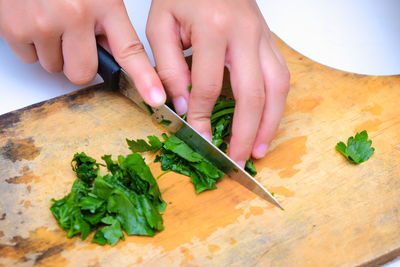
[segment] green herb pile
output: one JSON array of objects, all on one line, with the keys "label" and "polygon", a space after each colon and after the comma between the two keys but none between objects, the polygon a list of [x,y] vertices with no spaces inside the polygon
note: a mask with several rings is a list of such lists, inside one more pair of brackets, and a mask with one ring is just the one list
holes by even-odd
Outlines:
[{"label": "green herb pile", "polygon": [[339,152],[345,156],[350,162],[355,164],[359,164],[369,159],[374,152],[376,148],[371,147],[372,141],[368,139],[368,134],[366,130],[356,134],[355,137],[349,137],[347,141],[347,145],[342,142],[337,143],[336,148]]},{"label": "green herb pile", "polygon": [[[227,96],[221,95],[218,99],[213,109],[211,119],[212,139],[212,143],[226,153],[228,146],[228,144],[223,140],[231,134],[231,127],[235,106],[235,100],[231,99],[227,99]],[[245,169],[250,175],[255,176],[257,172],[253,163],[249,158],[245,165]]]},{"label": "green herb pile", "polygon": [[160,154],[155,157],[155,162],[160,162],[162,170],[167,171],[173,171],[190,177],[191,181],[194,185],[197,194],[205,190],[216,188],[215,183],[225,174],[205,159],[199,154],[194,151],[185,143],[174,135],[169,137],[163,133],[164,142],[162,142],[155,136],[148,136],[148,144],[144,139],[134,140],[127,139],[128,147],[134,152],[143,152],[147,151],[153,153],[160,151]]},{"label": "green herb pile", "polygon": [[[117,161],[112,160],[111,155],[106,155],[102,157],[106,165],[100,164],[94,159],[82,152],[74,155],[72,162],[72,167],[77,176],[70,193],[60,200],[51,199],[53,203],[50,209],[60,226],[67,231],[69,238],[77,234],[81,234],[81,239],[85,240],[91,231],[96,231],[92,242],[98,243],[102,245],[108,243],[113,246],[121,239],[124,239],[123,229],[128,235],[141,235],[152,236],[163,229],[163,220],[161,214],[165,209],[166,205],[161,196],[157,183],[148,167],[141,156],[136,153],[130,154],[125,157],[120,155]],[[109,173],[103,176],[100,175],[100,166],[106,166]]]}]

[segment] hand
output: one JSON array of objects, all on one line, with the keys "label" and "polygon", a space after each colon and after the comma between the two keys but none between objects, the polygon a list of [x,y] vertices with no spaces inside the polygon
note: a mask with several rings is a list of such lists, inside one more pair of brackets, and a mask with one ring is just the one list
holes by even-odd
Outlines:
[{"label": "hand", "polygon": [[[229,156],[243,167],[250,155],[256,158],[263,157],[278,127],[284,108],[289,87],[289,73],[283,57],[278,50],[273,37],[254,0],[153,0],[148,20],[147,34],[155,59],[158,73],[168,93],[172,98],[175,109],[179,114],[187,113],[188,122],[207,138],[211,140],[211,131],[210,116],[214,105],[221,91],[224,65],[229,68],[233,93],[236,100],[236,107],[233,122]],[[193,54],[191,75],[185,62],[182,50],[191,47]],[[190,95],[187,89],[187,84],[193,84]]]},{"label": "hand", "polygon": [[77,84],[86,84],[94,78],[97,72],[96,34],[102,36],[99,40],[114,56],[117,62],[132,76],[142,96],[147,103],[153,106],[158,106],[164,103],[166,97],[161,82],[148,58],[142,45],[130,22],[122,0],[71,0],[65,1],[43,0],[0,0],[0,36],[4,38],[18,57],[26,63],[35,63],[38,59],[45,70],[52,73],[63,71],[70,80]]}]

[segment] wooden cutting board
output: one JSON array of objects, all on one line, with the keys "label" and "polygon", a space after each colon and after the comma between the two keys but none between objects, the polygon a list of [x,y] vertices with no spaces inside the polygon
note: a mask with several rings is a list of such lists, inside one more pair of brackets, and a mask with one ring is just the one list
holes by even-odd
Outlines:
[{"label": "wooden cutting board", "polygon": [[[152,134],[161,135],[165,130],[118,93],[108,91],[100,85],[0,116],[0,266],[85,266],[124,266],[138,264],[146,266],[333,266],[374,265],[386,262],[400,255],[400,77],[370,77],[346,73],[328,68],[309,60],[278,41],[278,45],[285,57],[292,75],[290,92],[284,116],[278,133],[266,157],[255,162],[258,172],[257,179],[275,194],[284,207],[283,211],[260,199],[227,177],[217,184],[219,189],[196,195],[188,177],[170,173],[159,179],[159,186],[168,205],[164,215],[165,229],[154,237],[128,237],[114,247],[90,244],[91,236],[84,242],[78,236],[68,240],[64,231],[59,228],[49,209],[51,197],[58,199],[68,193],[75,178],[69,163],[74,153],[83,151],[99,160],[103,154],[129,154],[124,138],[143,138]],[[335,144],[364,129],[368,130],[376,151],[370,160],[358,166],[348,163],[335,149]],[[155,157],[146,153],[145,157],[156,177],[161,173],[159,165],[151,162]]]}]

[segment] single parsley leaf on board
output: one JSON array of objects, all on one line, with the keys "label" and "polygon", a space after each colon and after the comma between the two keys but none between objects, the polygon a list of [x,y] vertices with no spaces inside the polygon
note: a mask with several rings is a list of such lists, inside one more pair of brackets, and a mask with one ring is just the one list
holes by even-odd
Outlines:
[{"label": "single parsley leaf on board", "polygon": [[337,143],[336,148],[339,152],[345,156],[349,161],[355,164],[359,164],[369,159],[374,152],[376,148],[371,147],[372,141],[368,139],[368,134],[366,130],[356,134],[355,137],[349,137],[347,141],[347,145],[342,142]]},{"label": "single parsley leaf on board", "polygon": [[161,149],[162,145],[162,143],[157,136],[148,136],[148,143],[144,140],[143,139],[133,140],[126,139],[126,141],[128,145],[130,150],[135,153],[136,152],[145,152],[150,151],[148,152],[154,153]]}]

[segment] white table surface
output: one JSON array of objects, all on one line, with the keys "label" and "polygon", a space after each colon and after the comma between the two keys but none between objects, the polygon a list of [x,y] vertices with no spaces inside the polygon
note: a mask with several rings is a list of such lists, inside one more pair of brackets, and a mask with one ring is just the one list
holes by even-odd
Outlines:
[{"label": "white table surface", "polygon": [[[257,0],[259,5],[272,31],[290,46],[302,54],[322,64],[341,70],[363,74],[376,75],[389,75],[400,74],[400,0],[354,0],[350,1],[340,0],[333,1],[321,0],[304,0],[298,1],[282,0],[278,1],[268,0]],[[40,64],[27,65],[19,61],[4,41],[0,37],[0,115],[29,105],[65,94],[81,88],[69,82],[62,73],[58,74],[49,74],[41,68]],[[145,27],[147,16],[151,1],[135,0],[125,0],[130,18],[154,65],[154,63],[149,45],[145,37]],[[103,81],[99,76],[89,84],[96,84]],[[400,261],[394,261],[386,266],[400,266]]]}]

